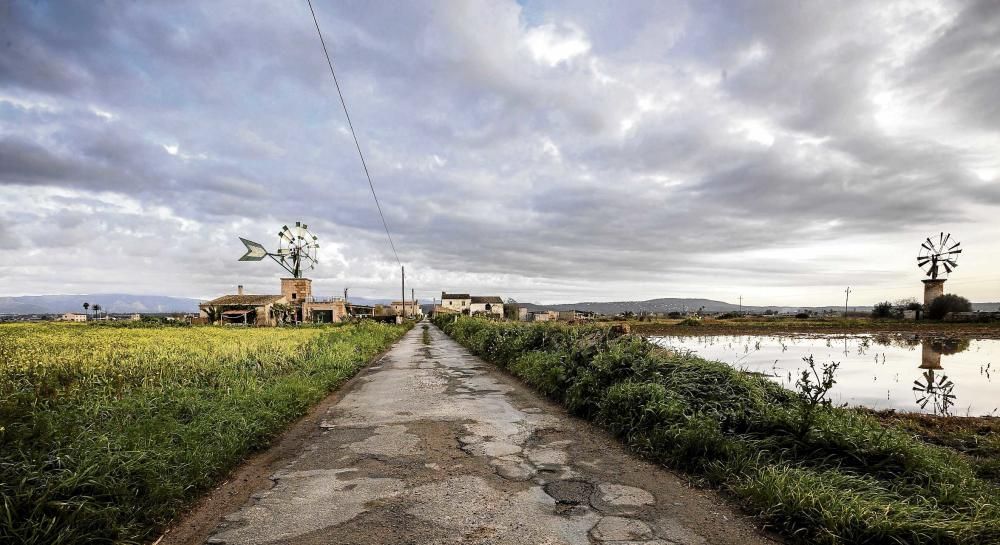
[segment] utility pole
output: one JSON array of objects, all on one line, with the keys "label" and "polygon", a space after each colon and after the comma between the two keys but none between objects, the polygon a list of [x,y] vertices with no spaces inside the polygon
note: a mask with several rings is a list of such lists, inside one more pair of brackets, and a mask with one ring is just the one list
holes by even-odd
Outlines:
[{"label": "utility pole", "polygon": [[405,315],[405,267],[401,265],[401,306],[402,304],[401,316]]},{"label": "utility pole", "polygon": [[348,289],[350,288],[345,287],[344,290],[344,299],[345,303],[347,302],[348,298]]},{"label": "utility pole", "polygon": [[844,316],[846,319],[848,312],[848,303],[850,292],[851,290],[849,285],[845,291],[845,307]]},{"label": "utility pole", "polygon": [[411,286],[411,313],[416,316],[415,299],[415,291]]}]

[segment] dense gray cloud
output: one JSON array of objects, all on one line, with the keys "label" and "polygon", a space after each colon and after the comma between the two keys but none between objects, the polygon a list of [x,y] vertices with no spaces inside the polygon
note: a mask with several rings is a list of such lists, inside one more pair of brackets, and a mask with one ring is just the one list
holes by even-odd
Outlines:
[{"label": "dense gray cloud", "polygon": [[[603,2],[320,2],[316,5],[348,104],[408,277],[425,298],[443,289],[498,293],[536,301],[754,294],[764,303],[829,304],[848,282],[869,300],[917,294],[919,273],[911,262],[917,242],[932,231],[951,230],[971,248],[952,284],[975,299],[996,299],[1000,197],[1000,114],[994,92],[1000,85],[1000,9],[984,2],[657,2],[614,5]],[[337,294],[345,285],[368,297],[395,294],[398,274],[304,3],[243,2],[211,3],[6,3],[0,14],[0,295],[101,290],[208,296],[241,282],[257,292],[274,291],[275,268],[238,262],[241,235],[271,244],[279,225],[302,218],[322,237],[321,266],[313,275],[319,290]]]}]

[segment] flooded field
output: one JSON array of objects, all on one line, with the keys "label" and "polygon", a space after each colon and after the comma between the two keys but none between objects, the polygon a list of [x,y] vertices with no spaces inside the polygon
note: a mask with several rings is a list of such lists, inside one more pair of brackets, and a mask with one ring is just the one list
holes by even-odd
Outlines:
[{"label": "flooded field", "polygon": [[757,335],[656,336],[649,339],[664,347],[692,352],[705,359],[722,361],[737,368],[765,375],[788,388],[794,389],[797,376],[806,365],[802,359],[813,355],[816,364],[840,362],[831,399],[837,404],[943,415],[964,416],[1000,415],[1000,339],[934,339],[899,336],[855,334],[830,336],[814,335],[777,336]]}]

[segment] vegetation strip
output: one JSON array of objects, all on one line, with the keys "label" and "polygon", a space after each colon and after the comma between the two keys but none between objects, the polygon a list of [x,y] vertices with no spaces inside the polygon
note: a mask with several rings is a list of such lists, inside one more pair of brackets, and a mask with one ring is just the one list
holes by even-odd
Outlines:
[{"label": "vegetation strip", "polygon": [[734,494],[770,527],[798,541],[812,543],[942,543],[983,544],[1000,542],[1000,497],[992,481],[981,478],[963,455],[944,447],[928,444],[861,411],[834,408],[807,401],[815,386],[797,394],[763,378],[737,371],[724,364],[660,350],[639,336],[624,334],[623,328],[491,322],[481,319],[439,315],[434,323],[478,356],[507,369],[547,395],[564,403],[572,413],[596,421],[642,454],[676,468],[687,470]]},{"label": "vegetation strip", "polygon": [[365,322],[340,326],[267,329],[196,327],[120,328],[65,324],[19,324],[0,327],[0,542],[34,544],[79,543],[142,543],[150,540],[167,522],[201,492],[209,488],[253,450],[267,446],[271,438],[402,335],[408,327]]}]

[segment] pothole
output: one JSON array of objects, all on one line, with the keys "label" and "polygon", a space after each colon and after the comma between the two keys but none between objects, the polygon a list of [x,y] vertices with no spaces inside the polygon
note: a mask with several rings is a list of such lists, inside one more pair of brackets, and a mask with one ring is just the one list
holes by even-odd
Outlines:
[{"label": "pothole", "polygon": [[575,506],[576,505],[587,505],[590,497],[594,490],[594,485],[588,482],[580,480],[558,480],[546,484],[543,488],[546,493],[556,500],[557,505]]}]

